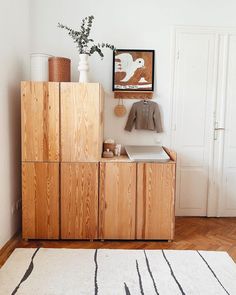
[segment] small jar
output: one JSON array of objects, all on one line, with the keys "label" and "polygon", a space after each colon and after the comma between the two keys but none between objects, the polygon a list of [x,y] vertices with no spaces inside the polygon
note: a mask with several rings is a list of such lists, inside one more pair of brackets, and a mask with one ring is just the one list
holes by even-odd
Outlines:
[{"label": "small jar", "polygon": [[103,158],[113,158],[114,155],[113,152],[108,149],[107,150],[103,152]]}]

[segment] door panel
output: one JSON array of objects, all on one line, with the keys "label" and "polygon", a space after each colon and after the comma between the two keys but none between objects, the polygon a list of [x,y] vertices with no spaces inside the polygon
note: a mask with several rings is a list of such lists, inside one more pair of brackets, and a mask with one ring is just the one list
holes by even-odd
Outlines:
[{"label": "door panel", "polygon": [[213,127],[214,119],[213,115],[215,106],[213,91],[215,86],[214,79],[215,34],[211,33],[183,30],[177,31],[176,40],[176,58],[174,84],[174,110],[173,127],[172,146],[176,151],[178,155],[177,174],[177,192],[176,215],[190,215],[205,216],[207,212],[208,186],[209,172],[211,164],[211,154],[213,142]]},{"label": "door panel", "polygon": [[61,83],[61,158],[62,162],[100,161],[102,150],[102,143],[103,139],[102,135],[103,125],[102,119],[103,101],[103,97],[100,84],[96,83]]},{"label": "door panel", "polygon": [[23,229],[22,234],[25,239],[59,239],[59,163],[22,163],[22,199],[23,215],[22,219],[23,225]]},{"label": "door panel", "polygon": [[21,112],[22,116],[21,120],[22,136],[22,161],[40,161],[59,162],[59,83],[49,82],[32,82],[28,81],[26,82],[22,82],[21,87]]},{"label": "door panel", "polygon": [[138,176],[137,183],[138,187],[137,192],[137,239],[173,239],[174,229],[174,217],[175,181],[175,164],[171,163],[170,164],[150,163],[138,163]]},{"label": "door panel", "polygon": [[[201,210],[202,206],[202,199],[198,197],[200,196],[204,196],[205,192],[206,194],[208,184],[208,180],[201,169],[198,171],[197,169],[193,170],[194,169],[186,170],[188,169],[183,169],[180,173],[180,191],[182,192],[182,196],[179,201],[179,205],[182,209],[186,209],[187,210],[193,208],[195,208]],[[194,189],[192,188],[197,188],[198,186],[198,189]]]},{"label": "door panel", "polygon": [[99,216],[99,238],[104,239],[135,239],[135,233],[136,189],[136,163],[114,163],[100,163],[100,193]]},{"label": "door panel", "polygon": [[98,163],[62,163],[61,166],[61,237],[64,239],[97,239],[98,213]]},{"label": "door panel", "polygon": [[222,152],[222,167],[221,165],[222,172],[221,176],[219,180],[221,184],[219,202],[219,207],[218,216],[236,216],[236,114],[236,54],[236,34],[229,34],[226,41],[226,61],[224,65],[225,79],[225,88],[223,88],[225,105],[224,119],[225,125],[220,127],[224,127],[225,129],[222,133],[222,147],[223,145]]}]

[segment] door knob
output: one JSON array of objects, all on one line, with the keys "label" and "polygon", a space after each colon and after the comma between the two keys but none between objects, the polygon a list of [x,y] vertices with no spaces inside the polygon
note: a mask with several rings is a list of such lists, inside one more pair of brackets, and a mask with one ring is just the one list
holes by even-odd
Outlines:
[{"label": "door knob", "polygon": [[214,140],[217,140],[218,138],[217,134],[218,136],[218,132],[216,131],[222,131],[226,129],[223,127],[218,127],[218,122],[215,122],[214,133]]},{"label": "door knob", "polygon": [[214,128],[214,130],[225,130],[225,128],[221,127],[216,127],[218,128]]}]

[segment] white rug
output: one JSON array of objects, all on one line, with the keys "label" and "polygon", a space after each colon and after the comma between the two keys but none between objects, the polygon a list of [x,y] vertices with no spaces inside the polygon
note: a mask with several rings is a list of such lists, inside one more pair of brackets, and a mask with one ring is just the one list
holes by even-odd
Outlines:
[{"label": "white rug", "polygon": [[0,295],[7,295],[13,294],[22,295],[70,295],[74,294],[103,295],[154,295],[158,294],[163,295],[193,294],[200,295],[236,294],[236,265],[226,252],[201,251],[149,250],[107,250],[103,249],[97,250],[67,249],[42,249],[16,249],[5,264],[0,270]]}]

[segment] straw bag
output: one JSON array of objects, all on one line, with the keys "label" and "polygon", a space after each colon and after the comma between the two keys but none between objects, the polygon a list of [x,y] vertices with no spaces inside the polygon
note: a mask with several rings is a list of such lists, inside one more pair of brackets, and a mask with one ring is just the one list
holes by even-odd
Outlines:
[{"label": "straw bag", "polygon": [[[123,100],[119,99],[117,106],[114,108],[114,112],[117,117],[123,117],[126,113],[127,112],[126,108],[123,103]],[[121,104],[120,102],[121,100]]]}]

